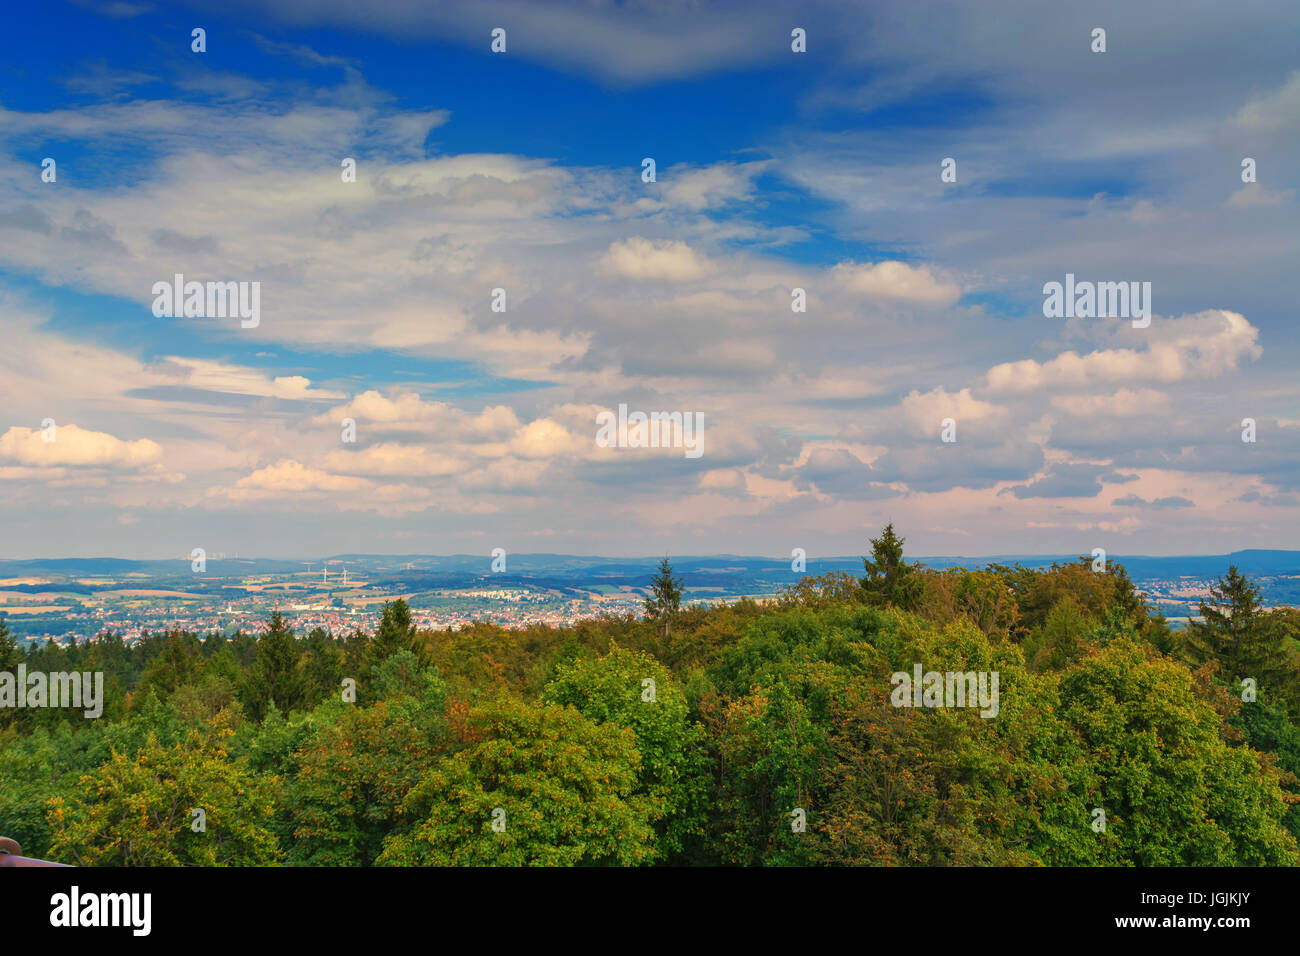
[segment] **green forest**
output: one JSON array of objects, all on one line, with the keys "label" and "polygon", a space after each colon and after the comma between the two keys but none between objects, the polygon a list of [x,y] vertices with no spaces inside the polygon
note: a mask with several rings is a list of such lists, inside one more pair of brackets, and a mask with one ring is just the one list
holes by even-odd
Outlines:
[{"label": "green forest", "polygon": [[[1141,598],[1119,563],[1096,569],[1092,557],[1041,569],[1002,565],[937,571],[910,564],[891,525],[871,542],[862,575],[808,576],[773,600],[686,607],[667,558],[653,581],[643,614],[513,630],[485,624],[447,631],[417,630],[403,601],[388,603],[375,633],[297,635],[277,612],[260,635],[153,634],[129,645],[111,633],[83,643],[21,647],[0,623],[0,671],[103,672],[106,703],[101,719],[54,707],[0,710],[0,835],[18,840],[27,856],[80,865],[220,865],[435,866],[486,865],[1256,866],[1300,863],[1300,611],[1263,608],[1253,583],[1229,567],[1189,627],[1175,632]],[[1000,703],[994,718],[969,707],[897,707],[890,676],[919,666],[932,671],[997,673]]]}]

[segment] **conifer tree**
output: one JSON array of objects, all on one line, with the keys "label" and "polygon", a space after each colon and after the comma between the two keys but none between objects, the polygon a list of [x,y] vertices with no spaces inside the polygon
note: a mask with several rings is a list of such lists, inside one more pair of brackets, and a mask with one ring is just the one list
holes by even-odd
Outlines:
[{"label": "conifer tree", "polygon": [[682,579],[673,579],[673,569],[666,556],[659,565],[658,572],[651,580],[652,595],[645,600],[646,615],[653,620],[662,620],[664,627],[664,638],[668,638],[670,631],[670,618],[679,610],[682,594]]},{"label": "conifer tree", "polygon": [[872,558],[863,558],[866,574],[860,581],[869,603],[878,606],[892,605],[904,610],[914,610],[919,604],[923,589],[923,583],[914,565],[908,564],[902,560],[904,539],[896,535],[891,522],[887,524],[879,538],[871,539]]},{"label": "conifer tree", "polygon": [[268,628],[257,640],[255,675],[258,686],[253,702],[256,715],[260,718],[272,704],[284,715],[293,707],[301,702],[300,681],[297,668],[300,653],[291,626],[286,623],[280,611],[272,611]]},{"label": "conifer tree", "polygon": [[1213,661],[1219,665],[1221,677],[1230,682],[1253,676],[1261,686],[1279,688],[1289,670],[1285,644],[1287,636],[1262,608],[1259,590],[1234,566],[1212,586],[1209,600],[1198,603],[1202,622],[1189,621],[1186,633],[1186,645],[1189,656],[1197,663]]},{"label": "conifer tree", "polygon": [[400,598],[392,603],[385,603],[380,623],[366,649],[365,660],[368,669],[372,669],[393,654],[403,650],[410,651],[414,649],[416,628],[412,621],[410,609],[406,602]]},{"label": "conifer tree", "polygon": [[12,672],[23,659],[23,654],[19,649],[15,640],[11,635],[4,620],[0,617],[0,672]]}]

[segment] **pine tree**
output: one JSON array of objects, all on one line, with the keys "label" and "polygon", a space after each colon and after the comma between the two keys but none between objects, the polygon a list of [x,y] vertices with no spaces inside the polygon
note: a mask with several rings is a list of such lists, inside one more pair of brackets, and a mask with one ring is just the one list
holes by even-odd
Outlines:
[{"label": "pine tree", "polygon": [[13,672],[22,660],[23,656],[9,630],[3,618],[0,618],[0,672]]},{"label": "pine tree", "polygon": [[[0,673],[16,674],[17,667],[24,659],[24,652],[19,649],[15,640],[11,635],[3,618],[0,616]],[[26,713],[5,708],[0,710],[0,728],[18,721],[18,715]]]},{"label": "pine tree", "polygon": [[343,676],[350,676],[356,679],[365,669],[366,652],[370,642],[370,637],[358,627],[354,627],[352,633],[343,638],[344,664]]},{"label": "pine tree", "polygon": [[910,565],[902,560],[904,539],[896,535],[891,522],[887,524],[879,538],[871,539],[872,558],[863,558],[866,574],[860,581],[869,603],[878,606],[892,605],[904,610],[914,610],[919,603],[923,589],[923,583],[914,565]]},{"label": "pine tree", "polygon": [[1212,586],[1209,600],[1198,602],[1202,622],[1189,621],[1186,633],[1186,645],[1189,656],[1197,663],[1213,661],[1219,665],[1220,676],[1229,682],[1252,676],[1262,686],[1277,687],[1289,670],[1285,644],[1287,636],[1262,608],[1259,590],[1234,566]]},{"label": "pine tree", "polygon": [[368,669],[372,669],[391,655],[402,650],[414,650],[416,626],[412,623],[410,608],[404,600],[399,599],[390,603],[385,603],[380,624],[366,649],[365,660]]},{"label": "pine tree", "polygon": [[313,705],[333,695],[341,683],[344,655],[324,629],[317,627],[310,632],[306,641],[306,649],[300,663],[301,689],[305,703]]},{"label": "pine tree", "polygon": [[660,563],[657,574],[652,578],[651,585],[652,595],[645,600],[646,615],[653,620],[662,620],[664,627],[664,638],[668,638],[670,631],[670,618],[679,610],[682,594],[682,579],[673,579],[673,570],[667,556]]},{"label": "pine tree", "polygon": [[301,696],[297,666],[300,653],[292,629],[284,620],[280,611],[273,611],[270,617],[268,630],[257,640],[256,676],[260,684],[258,717],[262,715],[268,702],[284,714],[300,702]]}]

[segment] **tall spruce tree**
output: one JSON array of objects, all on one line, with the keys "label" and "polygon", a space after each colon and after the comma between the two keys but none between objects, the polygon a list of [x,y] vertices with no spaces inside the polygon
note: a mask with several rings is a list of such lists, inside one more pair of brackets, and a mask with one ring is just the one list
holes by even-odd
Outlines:
[{"label": "tall spruce tree", "polygon": [[674,579],[672,566],[666,556],[660,563],[657,574],[651,579],[651,596],[645,600],[646,613],[649,619],[663,621],[665,639],[669,638],[671,618],[679,609],[682,595],[682,579]]},{"label": "tall spruce tree", "polygon": [[879,606],[892,605],[904,610],[914,610],[920,601],[924,586],[916,567],[903,561],[903,547],[905,539],[897,536],[890,521],[885,527],[880,537],[871,539],[872,558],[863,558],[866,573],[860,582],[869,604]]},{"label": "tall spruce tree", "polygon": [[410,651],[414,650],[416,628],[412,621],[410,609],[406,602],[400,598],[395,601],[385,603],[380,623],[366,649],[365,658],[367,669],[372,669],[393,654],[403,650]]},{"label": "tall spruce tree", "polygon": [[255,674],[259,685],[254,704],[256,716],[261,719],[272,704],[284,715],[301,702],[301,684],[297,667],[300,653],[292,628],[278,611],[272,611],[267,629],[257,640]]},{"label": "tall spruce tree", "polygon": [[[6,673],[15,674],[18,666],[24,659],[25,655],[11,635],[3,618],[0,616],[0,673]],[[20,712],[9,708],[0,708],[0,727],[15,723]]]},{"label": "tall spruce tree", "polygon": [[1209,600],[1199,601],[1200,622],[1189,621],[1185,639],[1188,656],[1197,663],[1212,661],[1218,664],[1221,677],[1230,683],[1247,677],[1254,678],[1262,688],[1280,689],[1290,669],[1286,650],[1287,634],[1262,607],[1259,590],[1234,566],[1212,586]]},{"label": "tall spruce tree", "polygon": [[0,672],[12,672],[23,659],[23,653],[18,647],[16,641],[11,635],[3,618],[0,618]]}]

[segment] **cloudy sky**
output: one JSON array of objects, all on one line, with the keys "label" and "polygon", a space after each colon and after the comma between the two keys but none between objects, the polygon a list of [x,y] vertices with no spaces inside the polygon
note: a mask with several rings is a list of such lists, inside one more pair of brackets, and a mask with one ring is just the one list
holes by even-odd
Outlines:
[{"label": "cloudy sky", "polygon": [[[273,0],[180,4],[51,0],[9,10],[0,65],[0,556],[182,557],[194,549],[248,556],[512,551],[602,554],[855,554],[890,519],[916,554],[1077,553],[1218,553],[1248,547],[1300,548],[1299,268],[1300,12],[1294,2],[938,3],[921,0],[748,4],[679,0],[434,3]],[[1146,329],[1121,318],[1045,318],[1043,285],[1078,280],[1151,282],[1153,319]],[[153,285],[179,272],[189,280],[260,282],[261,320],[155,317]],[[616,407],[703,415],[703,454],[598,445],[596,415]],[[792,29],[805,29],[807,53],[792,52]],[[956,183],[940,180],[943,159],[956,160]],[[506,52],[490,51],[494,28],[506,30]],[[1242,159],[1254,159],[1257,182],[1243,183]],[[192,51],[193,28],[206,30],[206,52]],[[1256,442],[1242,442],[1242,419],[1255,420]],[[1106,29],[1106,52],[1091,51],[1096,27]],[[806,290],[806,312],[792,311],[793,289]]]}]

